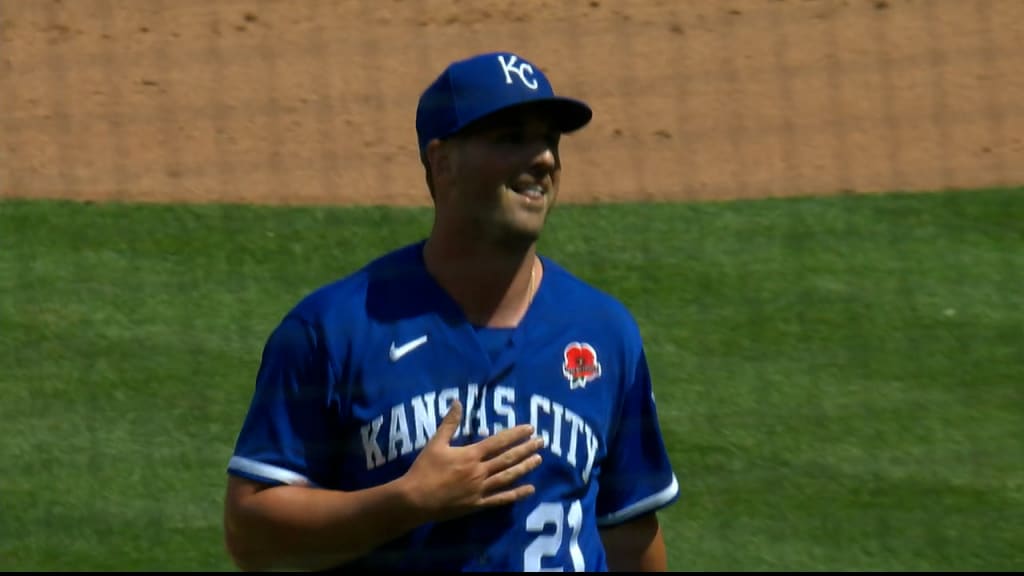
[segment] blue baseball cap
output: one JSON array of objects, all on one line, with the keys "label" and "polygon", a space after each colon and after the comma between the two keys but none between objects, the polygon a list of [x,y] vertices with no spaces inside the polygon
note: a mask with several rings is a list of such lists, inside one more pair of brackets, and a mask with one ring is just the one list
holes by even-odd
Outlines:
[{"label": "blue baseball cap", "polygon": [[421,155],[431,140],[450,137],[477,121],[501,111],[520,106],[538,106],[549,115],[555,128],[565,133],[574,131],[586,125],[592,117],[592,110],[587,104],[579,100],[556,95],[546,75],[536,66],[519,55],[508,52],[492,52],[478,55],[451,63],[425,90],[419,100],[416,117],[416,127]]}]

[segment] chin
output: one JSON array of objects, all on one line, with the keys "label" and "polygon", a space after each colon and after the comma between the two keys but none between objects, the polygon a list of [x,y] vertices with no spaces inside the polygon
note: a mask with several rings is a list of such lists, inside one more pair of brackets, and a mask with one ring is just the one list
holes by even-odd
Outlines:
[{"label": "chin", "polygon": [[553,196],[546,195],[541,201],[524,205],[519,197],[515,196],[511,201],[503,202],[492,215],[491,223],[485,227],[497,243],[504,246],[529,247],[538,240],[545,226],[553,201]]},{"label": "chin", "polygon": [[538,224],[531,222],[510,222],[506,221],[501,223],[495,227],[496,234],[494,236],[496,243],[505,248],[518,251],[527,249],[539,240],[543,227],[543,222]]}]

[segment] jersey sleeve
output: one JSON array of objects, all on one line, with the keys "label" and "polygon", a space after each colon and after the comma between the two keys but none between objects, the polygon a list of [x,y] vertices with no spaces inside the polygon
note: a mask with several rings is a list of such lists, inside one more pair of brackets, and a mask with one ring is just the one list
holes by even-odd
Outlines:
[{"label": "jersey sleeve", "polygon": [[273,331],[266,342],[249,406],[228,465],[228,473],[271,484],[321,485],[325,481],[329,468],[332,432],[328,412],[328,385],[324,363],[316,332],[309,324],[293,316],[287,316]]},{"label": "jersey sleeve", "polygon": [[642,348],[631,377],[625,388],[619,421],[609,445],[607,461],[603,464],[597,503],[598,526],[609,526],[621,523],[646,513],[665,507],[678,498],[679,486],[668,456],[659,421],[646,357]]}]

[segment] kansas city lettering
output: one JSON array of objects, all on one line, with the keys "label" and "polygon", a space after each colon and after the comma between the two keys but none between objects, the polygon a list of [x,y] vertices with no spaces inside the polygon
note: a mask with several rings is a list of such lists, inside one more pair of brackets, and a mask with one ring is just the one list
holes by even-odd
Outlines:
[{"label": "kansas city lettering", "polygon": [[[394,405],[387,414],[382,414],[360,429],[367,470],[371,470],[424,447],[436,431],[437,426],[454,401],[460,397],[460,390],[453,387],[421,394],[405,402]],[[544,438],[547,451],[579,470],[583,482],[588,481],[599,449],[599,437],[585,420],[570,409],[542,395],[533,394],[528,401],[530,421],[537,436]],[[514,407],[516,403],[515,389],[503,386],[495,386],[490,394],[476,384],[470,384],[462,400],[464,408],[462,423],[454,437],[469,435],[486,437],[517,425]]]},{"label": "kansas city lettering", "polygon": [[[598,448],[598,438],[584,420],[569,409],[543,396],[533,394],[530,401],[531,422],[537,434],[543,438],[550,452],[556,456],[564,458],[567,463],[576,468],[580,468],[577,456],[579,446],[584,442],[586,449],[586,460],[581,471],[581,476],[584,482],[588,481]],[[563,422],[568,424],[564,435],[562,429]],[[567,449],[563,444],[568,441]]]}]

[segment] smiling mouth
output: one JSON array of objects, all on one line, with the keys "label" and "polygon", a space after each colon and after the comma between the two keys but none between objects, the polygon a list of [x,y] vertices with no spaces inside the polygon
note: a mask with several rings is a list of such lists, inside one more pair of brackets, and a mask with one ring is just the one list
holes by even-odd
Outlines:
[{"label": "smiling mouth", "polygon": [[515,184],[508,186],[513,192],[526,197],[532,200],[542,199],[545,194],[544,187],[538,184]]}]

